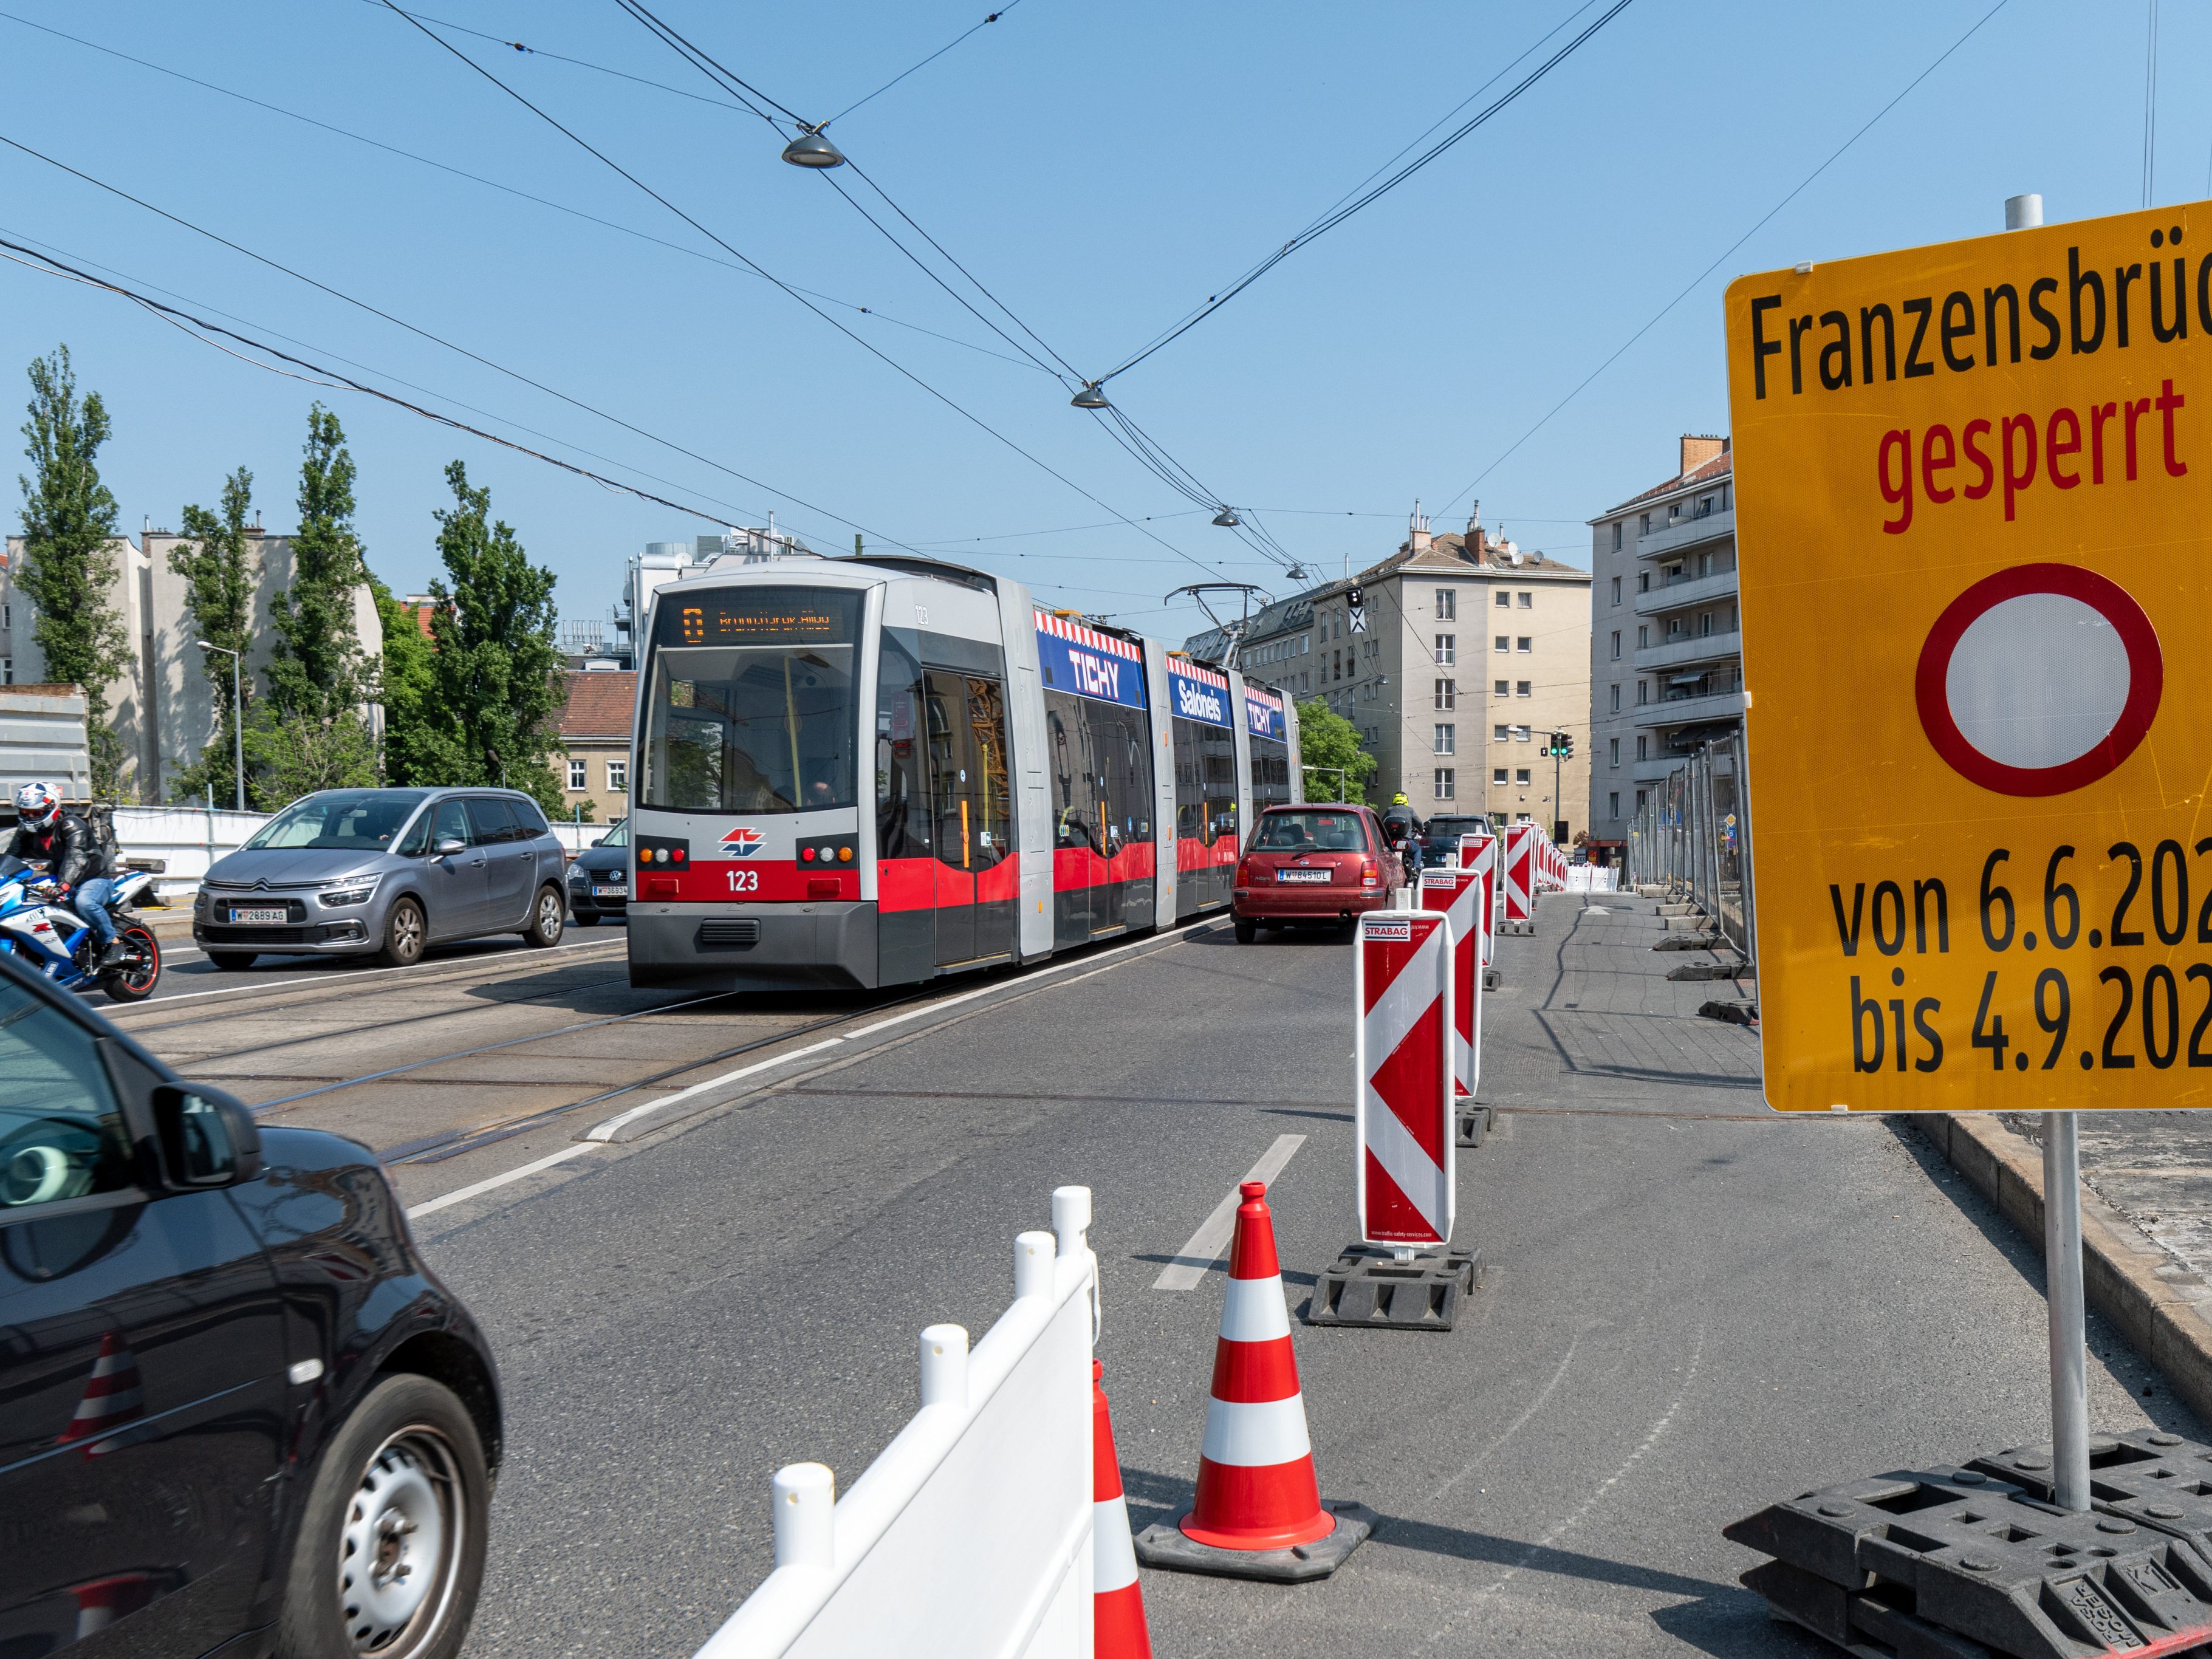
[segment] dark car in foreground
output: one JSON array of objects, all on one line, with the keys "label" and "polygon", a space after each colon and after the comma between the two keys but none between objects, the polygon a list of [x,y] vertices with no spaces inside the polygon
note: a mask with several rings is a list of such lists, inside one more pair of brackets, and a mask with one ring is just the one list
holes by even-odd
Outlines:
[{"label": "dark car in foreground", "polygon": [[1423,866],[1429,869],[1458,866],[1460,837],[1467,834],[1495,834],[1491,820],[1479,815],[1437,815],[1425,821],[1421,834]]},{"label": "dark car in foreground", "polygon": [[574,858],[568,866],[568,905],[571,916],[580,926],[593,926],[603,919],[626,918],[629,889],[630,867],[627,820],[617,820],[606,833]]},{"label": "dark car in foreground", "polygon": [[1261,814],[1237,867],[1231,910],[1236,939],[1252,943],[1259,928],[1277,929],[1302,925],[1348,927],[1363,913],[1388,907],[1392,891],[1405,884],[1404,866],[1385,842],[1381,823],[1371,810],[1363,805],[1270,805]]},{"label": "dark car in foreground", "polygon": [[182,1079],[84,1006],[0,958],[0,1655],[256,1656],[452,1659],[465,1636],[482,1577],[489,1503],[501,1442],[500,1388],[484,1337],[415,1250],[397,1196],[370,1152],[321,1131],[261,1126],[230,1096]]}]

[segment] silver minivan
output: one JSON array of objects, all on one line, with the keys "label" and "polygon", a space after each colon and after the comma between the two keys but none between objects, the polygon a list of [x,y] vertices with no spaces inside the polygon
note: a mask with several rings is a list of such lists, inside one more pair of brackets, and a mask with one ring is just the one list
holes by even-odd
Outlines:
[{"label": "silver minivan", "polygon": [[534,800],[519,792],[489,788],[441,789],[386,787],[323,791],[304,797],[270,818],[240,849],[216,860],[201,884],[193,914],[193,941],[218,969],[243,969],[261,954],[369,956],[393,967],[414,963],[429,944],[501,933],[518,933],[536,947],[557,944],[565,927],[564,851]]}]

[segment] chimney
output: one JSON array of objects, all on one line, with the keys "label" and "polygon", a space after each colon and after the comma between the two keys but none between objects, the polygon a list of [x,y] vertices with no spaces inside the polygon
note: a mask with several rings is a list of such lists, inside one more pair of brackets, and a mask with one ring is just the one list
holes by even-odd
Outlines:
[{"label": "chimney", "polygon": [[1680,475],[1685,475],[1729,451],[1729,440],[1716,434],[1685,434],[1680,439]]},{"label": "chimney", "polygon": [[1404,550],[1415,555],[1429,550],[1432,541],[1428,517],[1421,513],[1417,499],[1409,520],[1409,532]]}]

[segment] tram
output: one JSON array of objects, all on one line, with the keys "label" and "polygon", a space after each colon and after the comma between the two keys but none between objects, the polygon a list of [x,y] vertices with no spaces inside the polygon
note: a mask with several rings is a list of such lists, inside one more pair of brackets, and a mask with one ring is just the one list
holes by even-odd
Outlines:
[{"label": "tram", "polygon": [[895,986],[997,964],[1033,962],[1097,939],[1169,925],[1229,904],[1243,833],[1261,805],[1300,799],[1296,707],[1285,695],[1170,651],[1157,641],[1037,609],[1024,585],[935,560],[869,555],[687,571],[651,597],[633,738],[629,965],[633,985],[709,981],[755,988]]}]

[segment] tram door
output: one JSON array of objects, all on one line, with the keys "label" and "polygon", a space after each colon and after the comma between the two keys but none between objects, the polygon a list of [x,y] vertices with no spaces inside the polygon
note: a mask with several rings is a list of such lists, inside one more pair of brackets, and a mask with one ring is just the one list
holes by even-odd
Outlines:
[{"label": "tram door", "polygon": [[930,786],[935,854],[935,961],[946,966],[1012,951],[1018,892],[1015,870],[1003,686],[997,679],[932,669],[925,672]]}]

